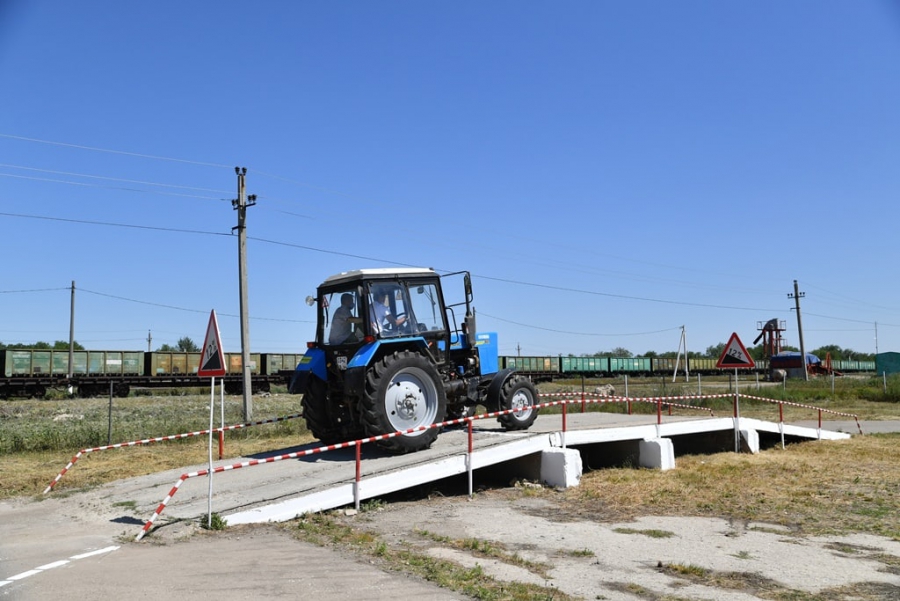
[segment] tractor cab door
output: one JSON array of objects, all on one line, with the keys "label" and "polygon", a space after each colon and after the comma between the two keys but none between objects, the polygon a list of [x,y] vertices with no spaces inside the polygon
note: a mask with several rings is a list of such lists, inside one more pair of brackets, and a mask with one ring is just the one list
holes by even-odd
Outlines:
[{"label": "tractor cab door", "polygon": [[368,284],[367,309],[369,332],[378,339],[412,338],[424,338],[429,348],[439,362],[443,361],[437,349],[447,345],[438,343],[448,338],[447,328],[439,283],[434,280],[404,280],[388,282],[374,281]]}]

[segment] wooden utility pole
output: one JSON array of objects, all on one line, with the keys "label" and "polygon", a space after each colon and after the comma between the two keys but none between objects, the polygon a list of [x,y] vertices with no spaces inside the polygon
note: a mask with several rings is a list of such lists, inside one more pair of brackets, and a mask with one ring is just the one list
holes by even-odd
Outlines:
[{"label": "wooden utility pole", "polygon": [[799,338],[801,357],[801,363],[803,367],[804,379],[808,381],[808,371],[804,342],[800,306],[800,298],[804,297],[806,293],[799,292],[797,279],[793,281],[794,289],[794,294],[788,294],[788,298],[791,298],[795,300],[795,304],[797,317]]},{"label": "wooden utility pole", "polygon": [[248,302],[246,256],[246,207],[255,205],[256,195],[246,196],[245,185],[245,176],[248,169],[235,167],[235,171],[238,177],[238,198],[232,201],[234,209],[238,211],[238,225],[231,231],[238,230],[239,277],[240,317],[242,357],[243,392],[243,417],[246,422],[252,421],[252,381],[250,361],[250,345],[248,315]]},{"label": "wooden utility pole", "polygon": [[74,362],[74,328],[75,306],[75,282],[74,279],[71,283],[70,318],[69,338],[68,367],[67,376],[70,382],[68,386],[71,386],[71,380],[73,376]]}]

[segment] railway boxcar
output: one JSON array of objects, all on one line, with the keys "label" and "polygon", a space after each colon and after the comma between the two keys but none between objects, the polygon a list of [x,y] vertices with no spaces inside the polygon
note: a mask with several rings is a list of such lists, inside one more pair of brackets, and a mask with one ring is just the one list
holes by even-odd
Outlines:
[{"label": "railway boxcar", "polygon": [[664,374],[675,373],[676,369],[682,372],[689,367],[686,357],[651,357],[651,363],[653,374]]},{"label": "railway boxcar", "polygon": [[705,375],[711,375],[720,373],[720,369],[716,367],[717,362],[717,358],[699,357],[690,357],[688,363],[690,372],[693,373]]},{"label": "railway boxcar", "polygon": [[645,375],[652,373],[651,359],[648,357],[609,357],[609,372],[613,374],[636,375],[640,374]]},{"label": "railway boxcar", "polygon": [[[242,353],[226,353],[226,374],[239,375],[243,373],[242,366]],[[249,353],[249,359],[250,375],[256,375],[260,374],[261,364],[261,355],[258,353]]]},{"label": "railway boxcar", "polygon": [[87,373],[91,375],[114,375],[135,376],[143,374],[143,359],[144,353],[140,351],[87,351]]},{"label": "railway boxcar", "polygon": [[563,375],[571,375],[591,377],[605,376],[609,374],[609,358],[593,356],[589,357],[561,357],[560,370]]},{"label": "railway boxcar", "polygon": [[197,352],[165,351],[144,352],[144,368],[143,375],[150,377],[178,375],[176,376],[194,375],[198,372],[201,353]]},{"label": "railway boxcar", "polygon": [[[4,367],[4,373],[5,377],[24,376],[55,376],[64,377],[68,376],[69,350],[41,349],[3,349],[1,361]],[[88,351],[73,351],[73,374],[88,374]]]},{"label": "railway boxcar", "polygon": [[535,356],[510,356],[505,358],[505,364],[501,367],[512,369],[522,372],[545,373],[559,373],[559,357],[553,356],[547,356],[543,357]]},{"label": "railway boxcar", "polygon": [[261,353],[260,358],[260,370],[263,375],[270,375],[274,376],[283,371],[289,371],[293,373],[303,356],[302,354]]}]

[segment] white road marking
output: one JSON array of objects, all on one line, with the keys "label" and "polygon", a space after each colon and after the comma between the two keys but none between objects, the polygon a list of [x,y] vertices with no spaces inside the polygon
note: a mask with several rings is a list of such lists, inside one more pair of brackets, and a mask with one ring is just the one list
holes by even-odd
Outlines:
[{"label": "white road marking", "polygon": [[93,556],[109,552],[116,550],[120,548],[119,546],[112,546],[90,552],[70,557],[70,559],[76,560]]},{"label": "white road marking", "polygon": [[36,568],[16,575],[10,576],[5,580],[0,580],[0,588],[13,582],[38,574],[44,571],[70,563],[71,560],[76,560],[98,555],[114,551],[120,548],[119,546],[111,546],[105,548],[73,556],[65,560],[60,560],[40,566]]}]

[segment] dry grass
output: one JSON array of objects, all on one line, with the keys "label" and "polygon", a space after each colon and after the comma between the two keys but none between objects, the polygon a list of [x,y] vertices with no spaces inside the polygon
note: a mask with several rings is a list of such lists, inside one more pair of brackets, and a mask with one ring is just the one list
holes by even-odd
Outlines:
[{"label": "dry grass", "polygon": [[814,441],[790,445],[785,450],[771,449],[752,456],[727,453],[678,457],[676,470],[666,471],[627,469],[606,469],[585,474],[579,487],[565,493],[565,507],[570,512],[596,519],[615,521],[646,514],[682,516],[711,516],[782,524],[803,533],[869,532],[900,540],[900,435],[870,435],[843,441],[821,442]]},{"label": "dry grass", "polygon": [[[108,429],[108,401],[104,399],[68,399],[60,401],[15,400],[0,402],[0,438],[8,443],[0,446],[0,499],[23,495],[39,495],[55,477],[80,450],[106,445]],[[207,435],[185,439],[83,454],[55,488],[57,492],[93,486],[118,479],[206,463],[208,458]],[[136,397],[114,400],[112,444],[204,430],[209,427],[209,394],[199,395]],[[225,433],[225,458],[235,458],[311,442],[312,438],[301,418]],[[253,415],[255,422],[297,413],[301,407],[296,395],[274,394],[254,399]],[[234,424],[242,422],[242,398],[226,397],[226,424]],[[10,451],[18,445],[28,449],[37,448],[41,450]],[[218,396],[214,423],[219,424]],[[22,440],[27,432],[31,438]]]}]

